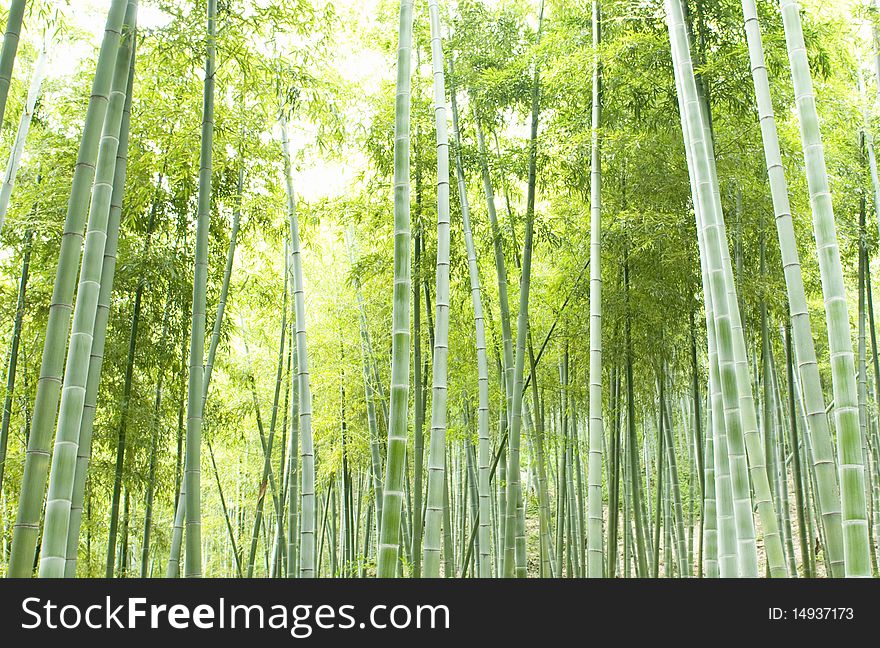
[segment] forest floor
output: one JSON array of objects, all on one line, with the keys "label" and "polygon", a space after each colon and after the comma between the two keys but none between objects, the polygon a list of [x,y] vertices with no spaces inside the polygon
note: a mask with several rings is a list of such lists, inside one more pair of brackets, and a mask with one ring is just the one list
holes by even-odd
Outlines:
[{"label": "forest floor", "polygon": [[[526,521],[527,544],[528,550],[527,576],[537,578],[540,574],[540,532],[537,505],[532,502]],[[792,545],[796,558],[796,564],[803,565],[800,547],[795,499],[792,495],[794,487],[793,480],[789,479],[789,512],[793,534]],[[827,572],[824,557],[824,550],[814,529],[812,539],[807,539],[810,544],[815,563],[816,577],[825,577]],[[759,574],[764,576],[767,572],[766,555],[759,516],[755,515]],[[695,524],[691,534],[694,565],[694,573],[698,572],[696,563],[699,547],[699,525]],[[661,577],[670,577],[667,569],[665,551],[661,549],[659,573]],[[618,544],[618,557],[623,555],[624,545],[622,537]],[[604,506],[603,519],[608,520],[608,509]],[[634,571],[634,559],[631,553],[630,569]],[[804,571],[800,571],[797,576],[802,576]]]}]

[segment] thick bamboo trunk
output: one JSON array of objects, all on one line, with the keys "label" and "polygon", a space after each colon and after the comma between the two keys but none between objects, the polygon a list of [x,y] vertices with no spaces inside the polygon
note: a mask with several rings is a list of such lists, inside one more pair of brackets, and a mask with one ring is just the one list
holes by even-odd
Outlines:
[{"label": "thick bamboo trunk", "polygon": [[74,291],[91,188],[93,183],[100,139],[106,114],[127,0],[113,0],[108,13],[104,37],[99,54],[70,193],[56,272],[30,432],[8,571],[10,577],[28,577],[32,574],[50,455],[49,446],[61,392],[62,364],[68,339]]}]

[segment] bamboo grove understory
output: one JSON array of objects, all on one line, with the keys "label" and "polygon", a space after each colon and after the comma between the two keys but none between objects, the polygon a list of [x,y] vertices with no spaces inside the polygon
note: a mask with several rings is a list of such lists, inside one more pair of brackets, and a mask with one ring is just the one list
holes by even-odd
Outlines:
[{"label": "bamboo grove understory", "polygon": [[9,151],[0,191],[0,340],[4,381],[0,449],[0,573],[12,577],[418,577],[437,578],[877,577],[880,546],[880,366],[872,289],[880,268],[880,181],[873,141],[880,127],[880,2],[775,0],[384,0],[332,3],[325,0],[112,0],[8,0],[0,5],[0,151]]}]

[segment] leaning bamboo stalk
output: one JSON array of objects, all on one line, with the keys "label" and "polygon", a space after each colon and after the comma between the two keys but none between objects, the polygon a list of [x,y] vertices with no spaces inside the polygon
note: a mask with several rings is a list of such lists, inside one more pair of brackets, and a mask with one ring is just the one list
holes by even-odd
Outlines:
[{"label": "leaning bamboo stalk", "polygon": [[[728,457],[727,433],[723,413],[723,403],[718,358],[717,333],[704,231],[702,227],[702,204],[698,193],[695,171],[695,148],[688,129],[688,120],[682,87],[682,80],[677,74],[676,81],[677,94],[695,219],[704,301],[708,366],[707,427],[706,464],[712,467],[712,485],[716,495],[714,512],[707,508],[707,514],[711,513],[715,528],[714,545],[706,545],[712,552],[709,566],[714,576],[735,577],[738,573],[736,531],[733,510],[733,498]],[[694,356],[693,364],[696,377],[696,360]],[[707,539],[712,540],[712,534]]]},{"label": "leaning bamboo stalk", "polygon": [[204,415],[208,392],[222,329],[227,302],[239,231],[244,180],[244,163],[243,159],[240,163],[232,212],[232,219],[229,244],[227,250],[224,270],[211,337],[204,369],[202,405],[202,411]]},{"label": "leaning bamboo stalk", "polygon": [[61,577],[64,573],[68,533],[76,471],[78,449],[95,325],[108,227],[111,198],[125,104],[132,85],[130,76],[135,44],[137,0],[129,0],[123,26],[124,33],[118,51],[106,117],[103,126],[97,161],[75,307],[73,313],[73,323],[65,366],[56,436],[50,471],[39,570],[40,577]]},{"label": "leaning bamboo stalk", "polygon": [[498,291],[499,308],[502,332],[502,343],[503,349],[502,364],[508,413],[511,409],[514,357],[512,335],[510,324],[508,289],[508,279],[502,243],[502,235],[498,222],[495,201],[495,197],[488,165],[486,148],[480,118],[476,110],[473,110],[474,122],[477,138],[480,165],[487,211],[489,218],[492,236]]},{"label": "leaning bamboo stalk", "polygon": [[802,30],[797,0],[781,0],[780,4],[805,162],[825,306],[831,367],[841,492],[844,559],[844,572],[847,577],[870,577],[870,567],[864,469],[858,415],[855,363],[852,347],[849,312],[837,238],[837,234],[814,93]]},{"label": "leaning bamboo stalk", "polygon": [[108,13],[104,37],[99,54],[70,193],[53,288],[30,434],[9,562],[8,576],[27,577],[32,573],[49,462],[49,444],[60,397],[63,363],[70,324],[73,297],[91,186],[94,179],[99,142],[109,101],[109,95],[127,0],[113,0]]},{"label": "leaning bamboo stalk", "polygon": [[[710,111],[705,87],[701,81],[697,86],[697,106],[702,124],[703,135],[702,139],[709,161],[708,175],[711,188],[710,194],[718,220],[718,235],[721,241],[721,264],[728,297],[734,372],[736,382],[741,431],[735,428],[729,432],[729,444],[734,461],[732,475],[741,474],[746,464],[748,473],[755,487],[755,499],[759,515],[765,528],[765,544],[772,571],[781,576],[785,567],[781,539],[775,519],[775,511],[766,474],[765,458],[760,437],[752,388],[751,374],[746,352],[744,331],[741,319],[741,313],[727,241],[727,237],[715,164],[714,145]],[[745,476],[740,475],[737,480],[740,484],[737,490],[742,494],[736,498],[734,510],[738,527],[738,535],[745,540],[738,544],[742,550],[740,556],[744,574],[756,574],[757,568],[753,518],[744,491]],[[738,268],[737,277],[742,274]]]},{"label": "leaning bamboo stalk", "polygon": [[23,246],[21,271],[18,288],[16,308],[8,357],[4,403],[0,428],[0,493],[1,493],[7,455],[8,437],[17,369],[25,304],[25,297],[30,271],[30,263],[33,241],[33,229],[29,226],[26,231]]},{"label": "leaning bamboo stalk", "polygon": [[221,505],[231,545],[237,574],[240,579],[243,576],[241,566],[241,559],[236,544],[234,531],[231,522],[217,467],[212,446],[210,440],[206,440],[210,458],[221,502]]},{"label": "leaning bamboo stalk", "polygon": [[[477,493],[478,501],[477,516],[479,531],[477,539],[479,576],[484,579],[491,576],[490,540],[489,535],[490,524],[489,467],[491,452],[489,445],[489,380],[485,322],[483,312],[481,287],[475,247],[470,222],[470,215],[465,177],[461,157],[460,133],[455,88],[452,84],[451,97],[453,136],[455,143],[455,163],[463,230],[467,255],[472,307],[474,312],[477,360],[478,394],[477,424],[478,432],[477,473]],[[453,76],[453,65],[450,61],[450,76]]]},{"label": "leaning bamboo stalk", "polygon": [[[279,347],[275,383],[272,412],[269,427],[268,436],[265,435],[259,408],[254,377],[250,376],[254,404],[256,412],[258,429],[263,453],[263,464],[254,519],[253,529],[247,565],[247,578],[252,577],[254,569],[260,530],[263,525],[264,510],[266,487],[270,486],[273,503],[276,516],[282,516],[282,507],[279,500],[280,496],[272,468],[271,461],[277,421],[278,404],[283,376],[285,352],[285,347],[287,336],[287,301],[288,297],[287,288],[288,284],[285,279],[283,294]],[[248,347],[245,341],[245,348],[247,353]]]},{"label": "leaning bamboo stalk", "polygon": [[[19,123],[15,139],[10,154],[0,190],[0,230],[2,230],[21,159],[39,95],[44,75],[44,69],[47,57],[47,40],[44,40],[33,71],[30,85]],[[0,114],[0,124],[2,124],[2,114]]]},{"label": "leaning bamboo stalk", "polygon": [[[368,425],[370,436],[370,448],[371,470],[377,519],[381,521],[383,496],[382,491],[381,452],[376,412],[376,400],[371,369],[372,359],[372,350],[367,323],[366,310],[361,285],[360,278],[353,273],[353,282],[355,286],[359,313],[359,324],[362,353],[362,368]],[[351,227],[346,230],[346,238],[352,271],[355,265],[354,246],[354,229]]]},{"label": "leaning bamboo stalk", "polygon": [[706,225],[715,225],[713,193],[707,159],[706,129],[702,123],[703,113],[699,105],[699,95],[693,74],[681,69],[691,63],[690,48],[681,16],[681,4],[675,0],[667,5],[667,20],[669,25],[675,75],[694,206],[704,294],[709,350],[711,409],[716,430],[714,442],[716,487],[718,491],[719,565],[722,578],[740,574],[744,553],[749,557],[747,573],[757,577],[757,559],[750,499],[743,476],[745,459],[741,444],[734,453],[730,448],[732,427],[741,435],[731,336],[731,317],[722,258],[715,232]]},{"label": "leaning bamboo stalk", "polygon": [[2,125],[11,80],[14,63],[20,38],[24,14],[27,0],[12,0],[10,5],[4,34],[2,50],[0,50],[0,125]]},{"label": "leaning bamboo stalk", "polygon": [[[97,405],[97,398],[103,364],[104,351],[117,258],[117,253],[123,198],[127,173],[127,155],[131,109],[131,92],[122,111],[123,115],[111,197],[108,230],[101,275],[101,288],[98,299],[88,377],[79,436],[76,471],[68,532],[65,577],[75,577],[86,482],[90,460],[93,429]],[[129,79],[134,80],[131,73]]]},{"label": "leaning bamboo stalk", "polygon": [[818,487],[818,504],[828,543],[828,551],[834,577],[843,575],[843,541],[840,517],[839,485],[832,454],[832,443],[819,374],[809,314],[789,201],[788,188],[781,156],[767,70],[765,64],[761,33],[755,0],[741,0],[766,164],[790,312],[793,341],[797,352],[799,377],[803,387],[808,426],[805,432],[810,435],[815,459],[814,470]]},{"label": "leaning bamboo stalk", "polygon": [[666,7],[676,72],[681,77],[680,88],[686,95],[685,105],[690,135],[695,149],[696,177],[706,239],[714,308],[719,329],[719,356],[734,496],[734,511],[738,533],[740,572],[745,576],[757,577],[757,553],[749,483],[750,476],[755,492],[755,499],[764,532],[764,539],[771,575],[785,577],[787,570],[764,461],[764,453],[758,430],[744,341],[726,240],[723,216],[721,212],[714,161],[705,108],[701,104],[694,77],[687,34],[684,25],[682,5],[679,0],[667,0]]}]

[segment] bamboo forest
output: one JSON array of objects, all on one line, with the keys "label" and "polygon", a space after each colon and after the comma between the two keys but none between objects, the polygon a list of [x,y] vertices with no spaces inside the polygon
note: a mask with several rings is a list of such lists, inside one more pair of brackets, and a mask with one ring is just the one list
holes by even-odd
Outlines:
[{"label": "bamboo forest", "polygon": [[797,578],[880,577],[880,366],[874,289],[880,282],[880,176],[873,138],[880,135],[880,0],[0,0],[0,164],[5,160],[0,202],[0,575],[21,578],[329,577],[346,578]]}]

